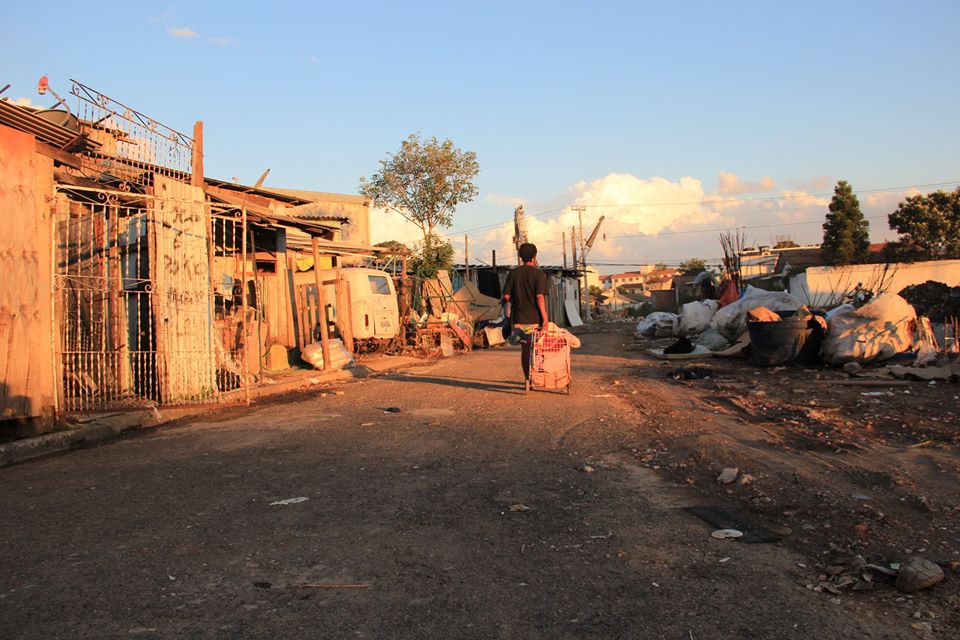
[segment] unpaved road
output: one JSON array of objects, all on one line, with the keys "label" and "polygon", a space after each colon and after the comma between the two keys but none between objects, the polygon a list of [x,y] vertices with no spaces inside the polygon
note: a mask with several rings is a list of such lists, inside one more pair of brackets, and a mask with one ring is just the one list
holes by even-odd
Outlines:
[{"label": "unpaved road", "polygon": [[[343,395],[313,394],[136,435],[109,444],[0,471],[0,638],[581,638],[915,638],[927,632],[870,593],[835,597],[806,589],[808,557],[787,544],[749,544],[711,539],[709,526],[681,510],[713,498],[637,461],[658,437],[653,431],[667,387],[632,376],[628,388],[613,382],[631,376],[639,355],[619,349],[624,333],[616,328],[583,336],[584,348],[574,356],[574,395],[522,394],[516,349],[484,351],[342,386]],[[712,412],[684,399],[693,426],[711,431]],[[928,624],[938,638],[955,633],[938,618]],[[940,595],[957,590],[957,578],[949,575]],[[270,504],[292,498],[308,498],[291,504]]]}]

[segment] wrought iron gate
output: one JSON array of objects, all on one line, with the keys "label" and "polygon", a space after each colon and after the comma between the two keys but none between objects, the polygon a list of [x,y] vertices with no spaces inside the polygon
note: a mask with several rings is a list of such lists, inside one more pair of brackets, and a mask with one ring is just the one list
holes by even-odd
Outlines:
[{"label": "wrought iron gate", "polygon": [[144,406],[220,402],[226,393],[246,389],[247,297],[244,284],[247,280],[247,224],[245,210],[205,202],[202,191],[182,182],[156,175],[152,194],[60,186],[56,195],[53,250],[54,296],[54,340],[59,388],[59,405],[63,411],[83,411]]}]

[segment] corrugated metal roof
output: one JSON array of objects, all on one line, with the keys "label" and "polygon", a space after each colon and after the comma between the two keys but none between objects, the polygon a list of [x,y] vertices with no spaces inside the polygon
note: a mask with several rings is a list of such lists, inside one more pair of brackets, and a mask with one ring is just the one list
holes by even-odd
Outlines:
[{"label": "corrugated metal roof", "polygon": [[41,117],[31,110],[5,100],[0,100],[0,123],[10,127],[33,135],[39,140],[63,150],[93,151],[100,148],[100,144],[89,139],[85,135],[73,130],[51,122]]}]

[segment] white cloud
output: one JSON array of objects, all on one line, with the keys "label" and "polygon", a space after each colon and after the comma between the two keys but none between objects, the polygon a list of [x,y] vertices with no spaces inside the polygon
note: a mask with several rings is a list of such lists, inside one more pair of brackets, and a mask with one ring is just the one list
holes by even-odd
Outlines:
[{"label": "white cloud", "polygon": [[233,38],[221,36],[213,36],[208,38],[207,37],[207,42],[218,46],[228,46],[237,43]]},{"label": "white cloud", "polygon": [[518,205],[526,203],[526,199],[522,198],[494,193],[489,193],[484,196],[484,201],[488,203],[500,206],[515,208]]},{"label": "white cloud", "polygon": [[820,193],[832,192],[837,180],[830,176],[816,176],[808,180],[804,181],[795,180],[790,183],[795,190]]},{"label": "white cloud", "polygon": [[718,178],[718,193],[726,195],[735,194],[766,192],[772,191],[775,187],[775,183],[769,176],[765,176],[756,182],[742,181],[736,174],[720,171]]},{"label": "white cloud", "polygon": [[393,240],[400,242],[412,248],[414,244],[422,238],[422,233],[419,227],[405,218],[394,210],[372,207],[370,213],[370,231],[372,244]]},{"label": "white cloud", "polygon": [[189,27],[175,27],[167,30],[168,35],[172,36],[176,38],[194,38],[200,35],[199,33]]},{"label": "white cloud", "polygon": [[1,98],[6,101],[9,101],[18,106],[33,109],[45,109],[46,107],[36,103],[32,102],[31,98],[27,97],[20,97],[13,100],[9,100],[6,98]]},{"label": "white cloud", "polygon": [[[785,235],[802,244],[818,244],[822,238],[822,226],[830,200],[831,178],[816,178],[806,181],[790,181],[785,184],[821,187],[815,191],[803,188],[780,189],[761,196],[739,196],[729,193],[732,185],[742,189],[743,182],[730,180],[713,192],[706,192],[700,179],[688,177],[673,181],[660,177],[645,178],[623,173],[613,173],[601,178],[576,183],[566,190],[564,201],[584,206],[583,229],[588,235],[601,215],[605,216],[598,238],[589,256],[591,262],[596,263],[601,274],[627,270],[632,264],[663,262],[674,264],[693,257],[701,257],[716,265],[722,253],[718,240],[719,231],[742,228],[748,244],[771,244],[775,237]],[[557,265],[562,263],[562,236],[566,232],[566,255],[570,259],[571,228],[580,226],[579,214],[570,205],[558,213],[550,212],[555,203],[526,202],[528,239],[538,245],[542,264]],[[491,250],[497,250],[497,263],[510,264],[515,258],[513,221],[509,219],[492,229],[470,232],[470,256],[489,262]],[[913,191],[864,194],[860,199],[864,214],[868,217],[873,241],[878,242],[889,236],[885,216]],[[521,198],[504,199],[499,194],[488,194],[483,201],[499,207],[509,203],[511,209]],[[451,236],[458,260],[463,260],[463,235],[461,231]],[[508,218],[509,213],[500,213],[494,219]]]},{"label": "white cloud", "polygon": [[311,64],[320,64],[320,62],[319,58],[315,56],[311,56],[309,60]]}]

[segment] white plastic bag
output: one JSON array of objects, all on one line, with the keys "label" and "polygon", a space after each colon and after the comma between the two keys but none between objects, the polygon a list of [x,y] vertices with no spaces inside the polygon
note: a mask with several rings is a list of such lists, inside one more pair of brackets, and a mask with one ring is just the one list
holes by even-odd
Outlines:
[{"label": "white plastic bag", "polygon": [[679,318],[676,314],[665,312],[653,312],[637,323],[635,330],[635,335],[639,337],[672,337],[678,334],[679,322]]},{"label": "white plastic bag", "polygon": [[718,332],[712,328],[707,330],[698,337],[696,341],[696,344],[703,346],[713,351],[719,351],[725,349],[730,345],[730,341],[728,340]]},{"label": "white plastic bag", "polygon": [[[348,368],[354,365],[354,359],[352,354],[348,352],[340,339],[329,339],[329,347],[331,366],[334,369]],[[318,369],[323,369],[323,356],[321,343],[317,342],[307,345],[301,352],[301,358],[306,362]]]},{"label": "white plastic bag", "polygon": [[712,319],[719,309],[719,301],[715,300],[703,300],[688,303],[683,305],[681,309],[679,324],[679,335],[684,336],[693,336],[701,334],[709,328]]},{"label": "white plastic bag", "polygon": [[823,357],[828,363],[839,364],[852,361],[862,363],[881,361],[912,348],[913,344],[912,322],[916,320],[916,310],[904,299],[897,294],[886,293],[878,296],[869,303],[858,309],[838,310],[828,318],[829,329],[823,344]]},{"label": "white plastic bag", "polygon": [[747,330],[746,314],[750,310],[762,306],[774,311],[794,311],[803,306],[801,300],[786,292],[768,292],[748,286],[744,296],[739,300],[724,307],[715,313],[711,322],[711,326],[731,342],[735,340]]}]

